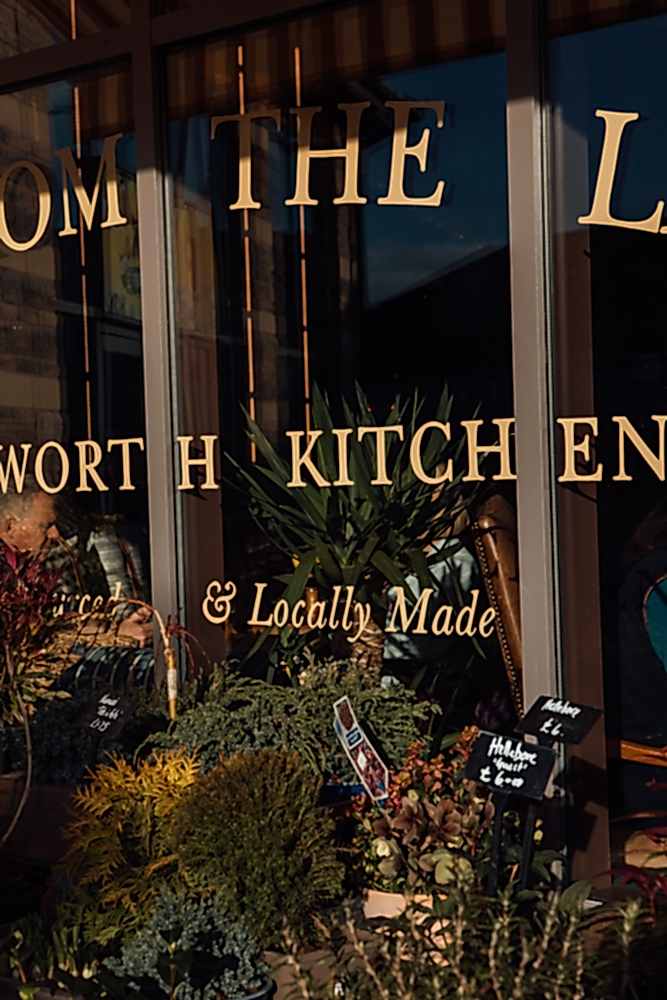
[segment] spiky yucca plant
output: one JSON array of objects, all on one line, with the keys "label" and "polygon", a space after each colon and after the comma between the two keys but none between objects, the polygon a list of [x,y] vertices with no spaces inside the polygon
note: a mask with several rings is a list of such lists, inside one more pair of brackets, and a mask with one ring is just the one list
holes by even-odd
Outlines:
[{"label": "spiky yucca plant", "polygon": [[[409,398],[397,398],[384,418],[378,421],[363,391],[357,386],[355,400],[341,402],[346,425],[354,431],[349,436],[349,477],[353,485],[289,487],[292,476],[291,464],[277,452],[257,423],[247,415],[248,432],[264,462],[243,466],[228,456],[236,471],[235,482],[248,498],[250,514],[272,543],[295,563],[294,571],[283,577],[285,599],[292,603],[301,597],[310,579],[315,582],[322,596],[329,594],[335,585],[354,586],[356,599],[371,602],[375,622],[384,624],[387,585],[404,586],[407,574],[415,574],[423,587],[433,586],[428,565],[453,554],[460,545],[454,538],[446,551],[429,552],[429,545],[450,535],[458,519],[467,509],[475,493],[475,485],[463,481],[466,466],[460,461],[465,438],[453,443],[435,430],[425,434],[421,457],[425,473],[432,478],[452,461],[453,477],[436,487],[417,478],[409,459],[410,445],[416,430],[426,419],[449,423],[454,402],[446,386],[435,408],[425,415],[425,400],[416,393]],[[313,451],[314,463],[331,484],[338,478],[338,438],[331,433],[335,425],[329,402],[315,386],[313,393],[313,428],[320,433]],[[375,485],[377,458],[371,434],[358,441],[356,428],[401,424],[404,438],[392,433],[387,439],[387,470],[390,485]]]}]

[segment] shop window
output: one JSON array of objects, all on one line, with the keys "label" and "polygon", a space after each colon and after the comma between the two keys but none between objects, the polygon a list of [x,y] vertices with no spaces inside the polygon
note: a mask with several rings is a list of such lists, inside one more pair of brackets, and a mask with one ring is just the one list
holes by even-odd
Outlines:
[{"label": "shop window", "polygon": [[[77,619],[72,632],[73,667],[68,679],[81,681],[85,656],[93,654],[94,681],[111,674],[125,678],[139,651],[133,643],[148,641],[148,629],[132,601],[150,599],[147,498],[144,447],[144,410],[135,149],[129,97],[130,75],[122,68],[79,79],[66,79],[0,96],[0,518],[2,549],[23,550],[45,561],[54,574],[53,599],[57,613],[98,611],[84,625]],[[150,669],[149,656],[141,662],[145,677]],[[109,617],[117,601],[118,616]]]},{"label": "shop window", "polygon": [[[513,481],[497,481],[498,455],[488,455],[488,479],[474,492],[467,483],[431,487],[432,515],[443,509],[442,530],[427,520],[421,533],[410,526],[410,475],[410,433],[429,421],[443,421],[442,392],[451,392],[455,475],[465,474],[462,421],[483,420],[479,443],[497,443],[500,420],[512,418],[512,392],[505,125],[506,77],[503,4],[431,5],[388,0],[372,5],[348,5],[172,52],[166,61],[168,169],[178,434],[194,478],[179,491],[182,513],[182,555],[189,626],[215,657],[252,655],[258,670],[287,670],[308,644],[314,654],[352,657],[355,644],[318,629],[282,628],[270,610],[288,585],[290,600],[331,601],[334,585],[353,585],[371,608],[376,652],[390,668],[440,689],[453,723],[471,719],[474,705],[485,700],[508,722],[520,695]],[[502,616],[513,635],[435,636],[384,632],[400,580],[412,580],[414,599],[431,579],[438,600],[459,609],[478,593],[480,613],[487,605],[499,563],[506,590]],[[368,484],[354,456],[347,473],[326,463],[369,422],[403,426],[405,441],[388,437],[391,500],[386,486]],[[203,613],[210,581],[234,583],[234,611],[222,626]],[[295,453],[312,430],[325,434],[312,455],[307,488],[286,486]],[[372,537],[376,504],[382,511],[378,531],[399,551],[396,534],[410,539],[391,564]],[[280,463],[283,489],[262,476],[270,446]],[[482,541],[471,529],[485,507],[498,520]],[[442,430],[431,428],[423,439],[449,457]],[[361,448],[368,464],[378,460],[369,433]],[[314,496],[313,524],[302,519],[305,497]],[[443,468],[435,463],[428,476],[444,483]],[[321,155],[348,146],[347,158]],[[350,430],[334,440],[331,427]],[[332,566],[326,544],[337,546]],[[413,150],[402,161],[402,141]],[[216,452],[214,473],[205,459]],[[261,500],[262,482],[271,500]]]},{"label": "shop window", "polygon": [[[664,277],[667,258],[661,207],[665,198],[666,126],[660,57],[667,34],[667,16],[637,17],[641,4],[591,5],[590,13],[555,3],[548,54],[552,125],[556,350],[558,413],[563,416],[597,415],[598,425],[591,462],[582,461],[578,473],[589,476],[600,462],[604,473],[600,482],[582,481],[562,486],[559,501],[564,649],[571,696],[606,707],[607,773],[614,863],[644,861],[653,852],[642,826],[655,826],[667,773],[662,749],[667,743],[667,659],[665,655],[667,539],[664,474],[650,466],[630,438],[624,437],[627,469],[619,468],[621,430],[614,418],[623,415],[657,456],[660,451],[660,414],[664,413],[667,365],[663,318],[667,300]],[[596,190],[601,191],[602,158],[618,127],[622,127],[607,210],[592,211]]]},{"label": "shop window", "polygon": [[130,22],[130,0],[96,0],[92,2],[85,0],[0,0],[0,22],[2,29],[0,40],[0,58],[5,58],[117,28]]}]

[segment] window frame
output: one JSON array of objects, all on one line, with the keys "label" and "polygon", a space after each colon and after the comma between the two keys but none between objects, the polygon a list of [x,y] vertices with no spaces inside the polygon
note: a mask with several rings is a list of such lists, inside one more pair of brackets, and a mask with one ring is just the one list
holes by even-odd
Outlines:
[{"label": "window frame", "polygon": [[[585,693],[589,703],[603,705],[601,664],[584,693],[575,660],[563,654],[562,637],[573,623],[564,622],[559,604],[558,555],[553,459],[555,336],[551,323],[548,179],[548,128],[544,97],[544,34],[541,21],[544,6],[536,0],[507,0],[507,161],[513,381],[516,424],[517,507],[524,702],[528,707],[539,694]],[[133,0],[131,25],[0,61],[0,91],[13,90],[86,68],[96,68],[123,57],[130,58],[137,153],[137,184],[142,302],[143,355],[152,601],[162,615],[184,612],[183,582],[179,577],[179,520],[175,470],[173,345],[170,320],[169,257],[163,183],[162,77],[165,48],[233,29],[240,29],[332,5],[308,0],[228,0],[224,5],[205,1],[196,8],[152,17],[150,0]],[[576,876],[608,870],[608,817],[601,808],[591,848],[573,857]],[[603,731],[592,745],[584,744],[579,755],[606,769],[606,751]],[[599,636],[593,656],[600,650],[598,621],[588,627]]]}]

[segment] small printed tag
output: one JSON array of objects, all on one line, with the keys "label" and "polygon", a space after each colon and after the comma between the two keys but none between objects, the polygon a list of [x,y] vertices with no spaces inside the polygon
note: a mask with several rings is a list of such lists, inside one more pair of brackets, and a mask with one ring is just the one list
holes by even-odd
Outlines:
[{"label": "small printed tag", "polygon": [[370,797],[375,801],[383,800],[388,794],[389,771],[358,722],[348,697],[345,696],[334,703],[334,728],[357,775]]}]

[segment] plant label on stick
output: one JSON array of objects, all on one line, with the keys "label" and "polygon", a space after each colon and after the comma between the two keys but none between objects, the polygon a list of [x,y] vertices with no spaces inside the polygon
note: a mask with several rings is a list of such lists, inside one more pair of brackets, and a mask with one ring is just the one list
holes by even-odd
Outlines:
[{"label": "plant label on stick", "polygon": [[334,728],[357,775],[370,797],[375,801],[385,799],[388,793],[389,771],[373,746],[357,719],[348,697],[346,696],[334,702]]},{"label": "plant label on stick", "polygon": [[555,761],[555,753],[551,748],[525,742],[519,739],[481,731],[474,745],[465,769],[465,776],[484,785],[496,793],[515,795],[538,801],[542,799]]},{"label": "plant label on stick", "polygon": [[105,739],[118,737],[131,715],[131,703],[128,697],[109,689],[105,689],[95,695],[82,716],[81,723],[84,728]]},{"label": "plant label on stick", "polygon": [[586,736],[602,713],[600,709],[574,703],[566,699],[549,696],[540,696],[516,726],[516,732],[529,734],[555,742],[578,744]]}]

